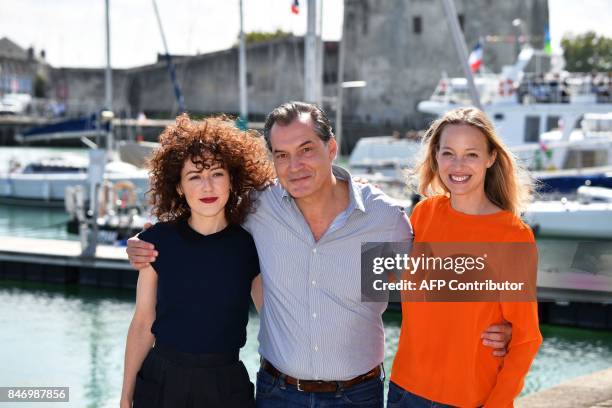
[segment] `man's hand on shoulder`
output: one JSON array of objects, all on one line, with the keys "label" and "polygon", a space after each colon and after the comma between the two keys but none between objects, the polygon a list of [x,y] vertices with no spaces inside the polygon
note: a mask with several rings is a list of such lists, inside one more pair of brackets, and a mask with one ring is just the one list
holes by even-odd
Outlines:
[{"label": "man's hand on shoulder", "polygon": [[499,357],[504,357],[508,351],[508,345],[512,338],[512,323],[504,321],[500,324],[492,325],[485,330],[481,335],[483,345],[487,346],[493,349],[492,355]]},{"label": "man's hand on shoulder", "polygon": [[[369,179],[364,177],[357,176],[353,176],[352,179],[353,182],[357,184],[364,185],[371,184]],[[373,186],[377,188],[381,188],[380,187],[378,184],[374,183]]]},{"label": "man's hand on shoulder", "polygon": [[[148,267],[150,263],[155,261],[158,253],[155,249],[154,245],[139,239],[137,235],[127,240],[127,246],[126,250],[130,263],[134,268],[139,270]],[[151,227],[151,223],[147,222],[144,226],[145,230]]]}]

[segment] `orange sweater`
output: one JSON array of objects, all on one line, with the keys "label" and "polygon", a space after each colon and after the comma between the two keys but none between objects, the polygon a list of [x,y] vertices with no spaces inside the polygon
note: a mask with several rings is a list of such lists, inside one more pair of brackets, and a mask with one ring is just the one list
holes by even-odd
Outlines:
[{"label": "orange sweater", "polygon": [[[397,354],[392,367],[391,380],[402,388],[422,397],[441,403],[462,407],[512,407],[514,398],[521,392],[525,377],[542,341],[539,329],[536,302],[402,302],[403,318]],[[425,200],[416,206],[411,216],[416,242],[535,242],[531,230],[517,217],[506,211],[480,216],[460,213],[451,207],[449,197],[437,196]],[[480,335],[489,325],[501,323],[504,319],[512,323],[513,327],[512,339],[508,347],[508,353],[504,358],[494,357],[491,348],[483,345]]]}]

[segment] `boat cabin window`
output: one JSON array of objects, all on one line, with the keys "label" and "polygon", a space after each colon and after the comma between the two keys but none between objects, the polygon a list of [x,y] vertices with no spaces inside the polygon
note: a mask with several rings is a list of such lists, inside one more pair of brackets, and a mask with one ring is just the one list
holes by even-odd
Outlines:
[{"label": "boat cabin window", "polygon": [[608,152],[600,150],[570,150],[567,155],[562,168],[576,168],[578,169],[586,167],[594,167],[605,166],[608,161]]},{"label": "boat cabin window", "polygon": [[504,120],[504,114],[502,113],[495,113],[494,116],[494,120],[496,121],[500,121]]},{"label": "boat cabin window", "polygon": [[540,116],[527,116],[525,119],[525,133],[524,131],[525,138],[525,142],[539,142],[540,122]]},{"label": "boat cabin window", "polygon": [[420,34],[422,31],[422,17],[420,16],[414,16],[413,19],[413,33],[418,34]]},{"label": "boat cabin window", "polygon": [[560,127],[559,124],[560,117],[558,116],[548,116],[547,119],[546,127],[546,131],[551,131],[549,130],[557,129]]}]

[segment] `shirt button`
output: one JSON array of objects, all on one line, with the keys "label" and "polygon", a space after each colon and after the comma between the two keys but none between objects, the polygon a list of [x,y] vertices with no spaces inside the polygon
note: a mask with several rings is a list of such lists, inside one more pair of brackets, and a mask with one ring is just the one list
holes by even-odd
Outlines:
[{"label": "shirt button", "polygon": [[316,281],[314,279],[312,282],[312,285],[316,285]]},{"label": "shirt button", "polygon": [[312,315],[313,318],[316,318],[317,316],[316,312],[315,314],[314,312]]},{"label": "shirt button", "polygon": [[312,252],[315,254],[316,254],[316,248],[313,248]]},{"label": "shirt button", "polygon": [[314,350],[317,351],[318,351],[318,346],[314,346]]}]

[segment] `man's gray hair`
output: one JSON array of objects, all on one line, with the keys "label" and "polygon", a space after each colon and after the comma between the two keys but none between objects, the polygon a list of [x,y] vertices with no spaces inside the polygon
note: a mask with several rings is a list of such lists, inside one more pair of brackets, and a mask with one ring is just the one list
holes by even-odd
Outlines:
[{"label": "man's gray hair", "polygon": [[323,142],[327,142],[334,136],[329,119],[321,108],[315,104],[296,101],[292,101],[279,106],[270,112],[266,119],[264,127],[264,135],[269,148],[271,149],[270,134],[273,125],[277,123],[284,126],[289,124],[303,113],[308,113],[313,123],[313,130]]}]

